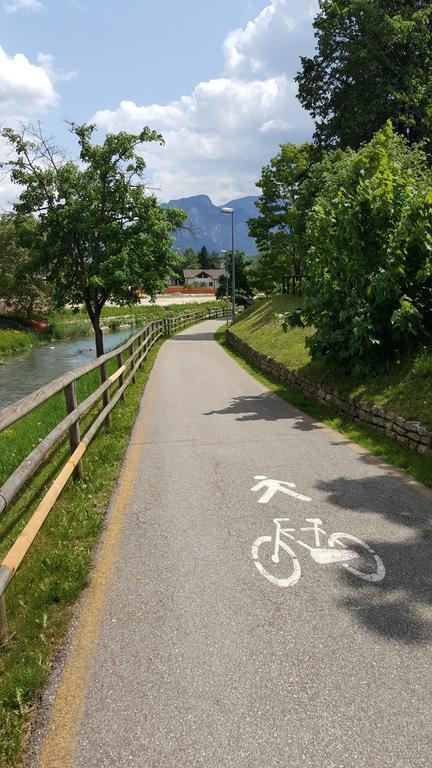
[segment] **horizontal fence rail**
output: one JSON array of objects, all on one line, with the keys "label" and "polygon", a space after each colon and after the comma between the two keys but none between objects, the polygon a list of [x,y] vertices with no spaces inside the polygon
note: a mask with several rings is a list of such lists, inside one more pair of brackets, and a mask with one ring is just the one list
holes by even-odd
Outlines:
[{"label": "horizontal fence rail", "polygon": [[[70,477],[82,478],[83,474],[83,457],[88,446],[102,425],[110,426],[112,411],[119,401],[124,399],[126,388],[136,380],[136,374],[146,358],[150,350],[159,339],[170,336],[193,323],[206,319],[223,318],[226,311],[222,306],[156,320],[143,327],[121,346],[87,364],[65,374],[18,401],[0,410],[0,433],[12,425],[60,392],[64,392],[67,415],[38,444],[13,472],[0,488],[0,514],[4,513],[19,493],[64,437],[68,434],[71,455],[0,565],[0,645],[6,642],[8,634],[4,594],[6,589]],[[77,399],[76,382],[88,373],[99,369],[101,384],[78,405]],[[104,407],[88,428],[85,435],[81,437],[80,422],[100,400]],[[115,361],[116,369],[110,376],[107,367],[110,361]],[[114,392],[113,387],[118,382]]]}]

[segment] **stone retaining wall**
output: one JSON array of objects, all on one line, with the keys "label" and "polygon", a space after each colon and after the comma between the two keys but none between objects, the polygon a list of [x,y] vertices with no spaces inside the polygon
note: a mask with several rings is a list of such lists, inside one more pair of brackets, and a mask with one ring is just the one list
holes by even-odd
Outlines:
[{"label": "stone retaining wall", "polygon": [[383,431],[390,437],[405,445],[418,454],[423,454],[432,449],[432,435],[421,422],[408,420],[389,412],[378,406],[344,398],[338,393],[319,384],[313,384],[284,366],[271,357],[257,351],[232,332],[228,330],[226,334],[226,342],[229,347],[262,371],[271,375],[282,382],[291,384],[319,400],[330,404],[353,419],[365,422]]}]

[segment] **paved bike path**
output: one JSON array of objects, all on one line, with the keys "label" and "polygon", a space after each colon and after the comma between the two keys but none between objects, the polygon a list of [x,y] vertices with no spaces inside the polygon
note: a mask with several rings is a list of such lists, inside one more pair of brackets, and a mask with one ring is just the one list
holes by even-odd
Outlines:
[{"label": "paved bike path", "polygon": [[[218,322],[210,321],[186,330],[165,344],[149,379],[124,472],[131,489],[120,502],[124,507],[124,521],[114,517],[106,537],[120,542],[107,544],[86,601],[42,750],[41,768],[99,768],[121,766],[136,768],[277,768],[418,768],[432,765],[432,663],[432,507],[431,498],[354,447],[341,436],[318,425],[267,391],[211,339]],[[279,587],[276,580],[293,572],[293,561],[282,548],[278,565],[271,562],[270,544],[261,545],[259,557],[276,579],[274,584],[260,573],[252,557],[252,546],[259,537],[275,537],[274,518],[288,518],[294,537],[313,547],[315,542],[305,518],[319,518],[327,534],[343,531],[366,542],[383,561],[387,573],[380,583],[361,579],[340,563],[316,563],[307,548],[289,539],[301,576],[290,587]],[[258,475],[295,484],[295,492],[311,501],[278,491],[267,503],[259,503],[263,490],[252,491]],[[374,573],[374,559],[366,553],[360,564],[366,573]],[[327,536],[320,536],[320,546],[327,547]]]}]

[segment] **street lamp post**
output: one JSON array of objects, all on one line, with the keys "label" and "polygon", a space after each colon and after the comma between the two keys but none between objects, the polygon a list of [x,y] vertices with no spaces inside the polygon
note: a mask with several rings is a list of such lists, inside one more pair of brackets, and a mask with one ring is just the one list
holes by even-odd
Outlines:
[{"label": "street lamp post", "polygon": [[228,328],[229,322],[229,278],[228,259],[227,255],[228,251],[224,249],[220,252],[225,255],[224,257],[225,265],[226,287],[226,322]]},{"label": "street lamp post", "polygon": [[234,209],[232,208],[225,207],[220,209],[222,214],[231,214],[231,221],[232,249],[231,247],[232,253],[232,322],[234,323],[236,318],[235,307],[235,262],[234,239]]}]

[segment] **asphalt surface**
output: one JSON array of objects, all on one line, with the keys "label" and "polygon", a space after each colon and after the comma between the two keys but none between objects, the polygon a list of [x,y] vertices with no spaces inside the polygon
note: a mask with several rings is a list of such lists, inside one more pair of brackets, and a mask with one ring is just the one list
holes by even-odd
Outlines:
[{"label": "asphalt surface", "polygon": [[[147,420],[134,487],[123,528],[118,557],[109,588],[76,737],[74,768],[129,766],[133,768],[277,768],[418,768],[432,765],[432,531],[431,499],[354,448],[341,436],[318,425],[265,390],[211,339],[218,322],[210,321],[186,330],[166,343],[156,363],[141,406]],[[343,531],[366,542],[373,553],[349,539],[334,540],[335,547],[364,554],[340,563],[318,563],[306,547],[284,537],[293,554],[281,547],[279,564],[273,563],[275,518],[288,518],[294,537],[313,547],[315,539],[306,518],[319,518],[328,536],[320,535],[320,545],[329,553],[328,534]],[[292,483],[297,487],[285,486],[309,501],[279,491],[266,503],[259,503],[266,487],[253,491],[257,475]],[[265,538],[252,556],[254,543],[260,536]],[[297,580],[286,587],[278,584],[294,576]],[[258,565],[273,577],[273,582],[259,571]],[[348,565],[370,578],[361,579]]]}]

